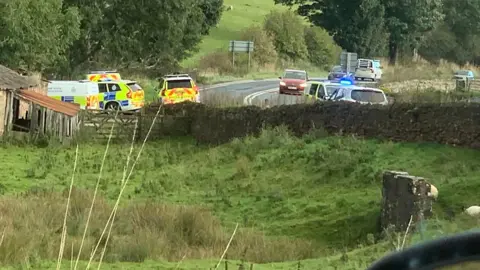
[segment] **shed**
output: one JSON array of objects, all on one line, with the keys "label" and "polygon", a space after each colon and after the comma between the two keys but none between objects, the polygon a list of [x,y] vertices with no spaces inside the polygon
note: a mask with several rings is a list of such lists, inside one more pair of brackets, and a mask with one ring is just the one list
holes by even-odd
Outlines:
[{"label": "shed", "polygon": [[[33,134],[46,134],[58,137],[61,139],[74,136],[78,128],[78,113],[80,109],[79,105],[60,101],[34,91],[30,90],[33,86],[29,79],[5,67],[0,65],[0,136],[9,133],[27,132]],[[28,104],[28,111],[21,110],[20,106],[20,102]]]}]

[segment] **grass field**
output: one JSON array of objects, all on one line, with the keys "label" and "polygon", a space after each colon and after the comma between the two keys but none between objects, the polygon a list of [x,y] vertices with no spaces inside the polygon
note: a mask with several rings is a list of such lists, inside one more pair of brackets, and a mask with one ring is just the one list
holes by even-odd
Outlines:
[{"label": "grass field", "polygon": [[224,0],[224,5],[227,6],[233,5],[233,10],[225,10],[221,19],[221,20],[216,28],[212,28],[210,34],[206,37],[203,40],[199,47],[200,51],[192,57],[184,61],[182,65],[187,67],[191,66],[195,66],[196,62],[203,56],[220,48],[228,48],[229,40],[238,40],[241,31],[252,25],[264,23],[263,22],[264,17],[272,10],[279,9],[288,9],[280,5],[275,5],[273,0]]},{"label": "grass field", "polygon": [[[461,215],[454,221],[446,221],[446,212],[460,213],[461,207],[475,204],[480,183],[478,179],[480,152],[430,144],[403,144],[362,140],[351,137],[324,137],[322,132],[317,132],[300,139],[292,137],[283,128],[264,132],[259,138],[248,138],[217,147],[199,147],[189,138],[162,141],[148,144],[126,189],[106,254],[104,269],[136,269],[124,262],[143,263],[140,269],[173,269],[178,261],[182,261],[182,269],[210,268],[221,255],[236,224],[240,227],[228,252],[228,259],[244,260],[262,264],[254,269],[292,269],[298,260],[312,258],[302,262],[306,269],[345,267],[340,269],[358,269],[367,265],[393,247],[389,240],[378,242],[377,225],[381,195],[381,174],[383,170],[405,170],[412,174],[427,177],[439,188],[440,195],[435,207],[435,217],[429,224],[423,240],[476,227],[477,222]],[[3,145],[0,150],[3,163],[0,205],[0,228],[4,228],[4,239],[0,247],[0,264],[22,266],[37,269],[50,269],[57,256],[66,195],[72,171],[75,155],[74,150],[57,147],[38,148]],[[77,253],[94,187],[97,180],[104,149],[102,145],[82,145],[80,149],[65,250],[65,258]],[[129,146],[111,144],[99,188],[101,197],[96,204],[81,259],[86,260],[101,233],[120,188]],[[414,235],[412,242],[420,241],[419,235]]]}]

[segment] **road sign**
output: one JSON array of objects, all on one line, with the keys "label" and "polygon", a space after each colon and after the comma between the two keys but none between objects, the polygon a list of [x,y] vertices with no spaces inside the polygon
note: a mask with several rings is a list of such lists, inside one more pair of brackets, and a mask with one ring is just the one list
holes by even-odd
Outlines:
[{"label": "road sign", "polygon": [[229,51],[232,52],[253,52],[254,48],[254,42],[252,41],[237,41],[231,40],[229,46]]},{"label": "road sign", "polygon": [[343,51],[340,56],[340,64],[345,71],[349,73],[355,71],[357,65],[357,61],[358,57],[357,53],[355,53],[347,52]]}]

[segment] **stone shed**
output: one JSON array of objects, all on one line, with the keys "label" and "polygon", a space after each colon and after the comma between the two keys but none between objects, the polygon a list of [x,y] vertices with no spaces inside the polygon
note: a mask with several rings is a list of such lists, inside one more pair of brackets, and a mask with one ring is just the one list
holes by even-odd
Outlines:
[{"label": "stone shed", "polygon": [[0,65],[0,135],[24,133],[39,134],[44,134],[61,138],[73,137],[78,129],[78,114],[80,110],[79,105],[60,101],[47,96],[43,93],[34,90],[37,86],[27,77],[19,74],[12,70]]}]

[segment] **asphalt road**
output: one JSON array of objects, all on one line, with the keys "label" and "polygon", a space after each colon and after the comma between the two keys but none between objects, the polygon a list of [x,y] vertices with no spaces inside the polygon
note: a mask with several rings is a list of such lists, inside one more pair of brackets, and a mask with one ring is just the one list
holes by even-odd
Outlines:
[{"label": "asphalt road", "polygon": [[233,102],[242,103],[245,97],[255,93],[262,93],[266,91],[271,89],[278,88],[279,79],[266,79],[262,80],[256,80],[240,81],[217,84],[209,86],[204,86],[200,87],[200,103],[212,103]]},{"label": "asphalt road", "polygon": [[[267,104],[270,106],[295,104],[305,102],[304,96],[282,95],[278,93],[279,78],[275,79],[255,80],[231,82],[201,87],[200,102],[208,104],[219,104],[217,105],[227,104],[250,105],[263,106]],[[363,84],[372,84],[372,82],[360,82]],[[315,80],[320,78],[311,78]]]}]

